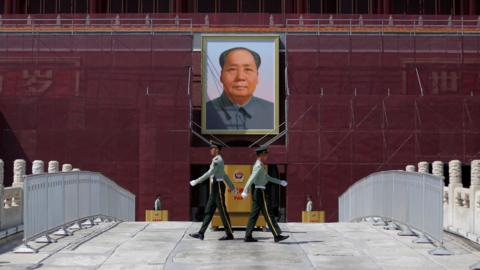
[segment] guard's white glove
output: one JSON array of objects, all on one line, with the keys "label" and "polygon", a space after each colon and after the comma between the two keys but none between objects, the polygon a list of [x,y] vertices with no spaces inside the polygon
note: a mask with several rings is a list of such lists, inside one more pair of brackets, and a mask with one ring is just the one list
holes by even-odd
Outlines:
[{"label": "guard's white glove", "polygon": [[282,180],[280,184],[284,187],[286,187],[288,183],[286,182],[288,181]]},{"label": "guard's white glove", "polygon": [[193,186],[195,186],[197,184],[197,180],[192,180],[191,182],[190,180],[190,185]]},{"label": "guard's white glove", "polygon": [[248,197],[248,194],[244,192],[242,192],[241,195],[242,198],[244,199]]}]

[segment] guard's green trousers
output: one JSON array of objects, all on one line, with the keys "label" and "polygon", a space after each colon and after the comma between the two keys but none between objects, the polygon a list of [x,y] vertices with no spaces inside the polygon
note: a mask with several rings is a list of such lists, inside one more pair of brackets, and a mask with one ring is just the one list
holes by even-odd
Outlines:
[{"label": "guard's green trousers", "polygon": [[254,190],[252,208],[248,221],[246,231],[246,237],[252,236],[252,233],[260,212],[261,211],[265,219],[267,224],[275,238],[281,234],[281,230],[278,225],[271,212],[267,203],[267,198],[265,192],[265,190],[260,188]]},{"label": "guard's green trousers", "polygon": [[227,234],[231,234],[233,233],[230,220],[229,215],[226,208],[224,195],[225,193],[225,184],[222,182],[218,182],[214,180],[211,184],[211,192],[207,204],[204,217],[202,226],[199,232],[203,234],[207,229],[212,219],[216,209],[218,208],[221,219]]}]

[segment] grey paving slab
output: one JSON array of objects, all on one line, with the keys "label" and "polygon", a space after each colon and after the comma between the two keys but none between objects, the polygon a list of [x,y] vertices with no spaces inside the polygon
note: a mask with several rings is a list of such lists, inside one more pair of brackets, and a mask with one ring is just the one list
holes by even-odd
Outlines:
[{"label": "grey paving slab", "polygon": [[43,264],[48,266],[55,267],[95,267],[101,264],[109,258],[109,254],[105,253],[104,254],[88,253],[65,252],[61,252],[56,254],[52,257],[44,261]]},{"label": "grey paving slab", "polygon": [[123,263],[121,264],[105,264],[98,268],[100,270],[159,270],[163,269],[163,264],[154,264],[156,265],[139,263],[131,264],[127,264]]},{"label": "grey paving slab", "polygon": [[454,256],[432,256],[427,252],[434,247],[429,244],[412,244],[413,237],[401,237],[397,235],[398,231],[389,231],[363,223],[337,223],[315,224],[290,223],[280,224],[284,233],[291,236],[285,242],[275,243],[270,232],[255,231],[253,236],[260,240],[256,243],[243,243],[244,231],[235,231],[235,241],[217,241],[225,233],[221,231],[207,231],[203,241],[189,237],[188,233],[197,231],[201,224],[188,222],[133,222],[123,223],[100,234],[96,233],[96,237],[90,237],[100,226],[76,232],[74,236],[59,238],[57,242],[44,247],[36,254],[14,254],[6,250],[0,257],[0,269],[24,269],[35,265],[42,269],[99,269],[103,270],[124,269],[132,270],[141,269],[173,269],[177,270],[190,269],[231,269],[235,270],[258,269],[375,269],[421,270],[448,269],[456,270],[465,269],[480,260],[480,254],[478,250],[454,237],[446,237],[446,247],[455,252]]}]

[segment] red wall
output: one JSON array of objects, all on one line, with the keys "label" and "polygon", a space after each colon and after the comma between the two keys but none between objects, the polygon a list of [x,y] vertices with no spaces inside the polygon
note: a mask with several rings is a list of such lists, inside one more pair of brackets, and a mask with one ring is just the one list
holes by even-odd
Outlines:
[{"label": "red wall", "polygon": [[[137,195],[137,219],[143,219],[143,210],[151,207],[156,194],[161,193],[163,206],[169,209],[171,220],[189,220],[190,164],[209,164],[207,150],[189,131],[189,97],[187,91],[191,65],[192,99],[197,107],[200,88],[200,54],[192,51],[192,35],[12,35],[0,38],[0,113],[0,151],[8,171],[14,158],[57,160],[86,170],[101,171]],[[408,164],[420,161],[448,160],[456,158],[466,162],[478,157],[480,150],[480,64],[480,38],[468,36],[405,36],[348,35],[322,36],[288,35],[286,54],[290,95],[288,111],[289,130],[287,139],[272,147],[272,163],[287,164],[287,217],[289,221],[298,221],[305,202],[305,194],[312,194],[315,208],[326,210],[328,222],[337,220],[337,198],[351,183],[377,170],[402,169]],[[225,159],[230,163],[252,163],[254,157],[250,148],[232,147],[225,150]],[[418,81],[422,83],[423,97]]]},{"label": "red wall", "polygon": [[[11,168],[13,159],[23,157],[30,161],[35,159],[50,160],[54,159],[87,170],[100,171],[137,195],[137,219],[143,219],[143,210],[151,207],[157,193],[162,193],[162,205],[171,210],[171,217],[175,220],[189,220],[188,205],[188,185],[183,185],[189,177],[189,160],[188,97],[187,93],[188,71],[191,64],[192,36],[150,35],[69,35],[48,36],[11,35],[0,40],[0,73],[1,79],[0,106],[3,119],[1,129],[1,156],[7,161],[6,168]],[[7,171],[6,185],[11,182],[11,172]]]},{"label": "red wall", "polygon": [[[327,221],[337,220],[337,197],[355,181],[375,171],[390,169],[404,169],[405,165],[425,161],[460,159],[465,163],[480,156],[480,41],[479,37],[453,36],[395,36],[355,35],[315,36],[289,35],[287,42],[289,92],[289,111],[288,177],[289,181],[287,206],[290,220],[298,220],[298,213],[304,206],[306,193],[314,193],[313,199],[315,208],[325,209]],[[420,79],[423,90],[423,96],[419,84]]]}]

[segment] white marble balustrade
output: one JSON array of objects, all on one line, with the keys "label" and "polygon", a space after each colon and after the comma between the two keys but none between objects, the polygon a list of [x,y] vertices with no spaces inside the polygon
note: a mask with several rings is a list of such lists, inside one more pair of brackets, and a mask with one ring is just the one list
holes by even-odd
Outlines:
[{"label": "white marble balustrade", "polygon": [[[444,208],[444,229],[474,241],[480,244],[480,160],[473,160],[470,164],[471,171],[469,187],[463,187],[462,180],[462,163],[458,160],[453,160],[448,163],[448,175],[449,181],[448,185],[444,187],[444,194],[443,198]],[[439,176],[444,177],[443,162],[439,161],[432,162],[432,174]],[[419,172],[428,173],[429,164],[425,162],[418,163]],[[411,170],[413,165],[408,165],[406,170]]]},{"label": "white marble balustrade", "polygon": [[[16,232],[21,229],[23,222],[23,206],[22,201],[24,176],[27,174],[26,161],[22,159],[18,159],[14,161],[13,172],[13,178],[12,185],[8,187],[4,187],[4,162],[0,158],[0,235],[0,239]],[[31,174],[38,174],[45,173],[45,166],[43,161],[39,160],[36,160],[32,162]],[[48,164],[48,173],[57,173],[59,169],[59,165],[58,161],[50,161]],[[70,171],[72,164],[64,164],[64,171]]]}]

